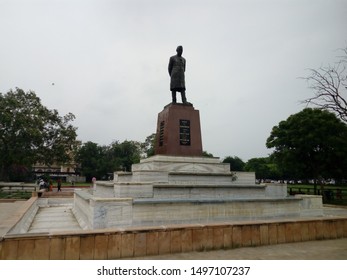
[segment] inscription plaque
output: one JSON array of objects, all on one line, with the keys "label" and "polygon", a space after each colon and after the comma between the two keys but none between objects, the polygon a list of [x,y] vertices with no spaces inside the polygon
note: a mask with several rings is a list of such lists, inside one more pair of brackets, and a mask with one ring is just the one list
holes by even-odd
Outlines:
[{"label": "inscription plaque", "polygon": [[164,138],[164,127],[165,123],[163,120],[160,124],[159,135],[159,146],[163,146]]},{"label": "inscription plaque", "polygon": [[190,120],[179,120],[179,125],[180,141],[180,145],[186,146],[190,146],[191,139],[190,136]]}]

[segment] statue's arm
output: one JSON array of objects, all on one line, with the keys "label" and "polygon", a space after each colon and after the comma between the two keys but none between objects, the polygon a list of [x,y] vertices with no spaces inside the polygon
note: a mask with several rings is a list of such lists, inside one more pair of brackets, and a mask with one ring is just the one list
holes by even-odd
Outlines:
[{"label": "statue's arm", "polygon": [[173,66],[173,61],[172,56],[169,61],[168,70],[170,77],[171,75],[171,74]]}]

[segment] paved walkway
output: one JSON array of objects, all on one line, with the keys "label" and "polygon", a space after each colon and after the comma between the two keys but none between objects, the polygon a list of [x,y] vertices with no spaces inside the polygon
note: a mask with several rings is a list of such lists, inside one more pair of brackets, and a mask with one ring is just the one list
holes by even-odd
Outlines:
[{"label": "paved walkway", "polygon": [[12,224],[11,219],[17,211],[25,202],[23,199],[23,201],[5,200],[0,200],[0,238],[5,234],[8,232],[9,228]]},{"label": "paved walkway", "polygon": [[132,260],[347,260],[347,238],[342,239],[326,240],[282,244],[266,246],[252,247],[234,249],[224,250],[219,250],[204,252],[194,252],[175,254],[156,256],[148,256],[144,257],[130,258]]},{"label": "paved walkway", "polygon": [[19,201],[13,200],[0,200],[0,225],[2,220],[3,221],[8,218],[12,216],[15,211],[22,206],[25,202],[25,200],[17,200]]}]

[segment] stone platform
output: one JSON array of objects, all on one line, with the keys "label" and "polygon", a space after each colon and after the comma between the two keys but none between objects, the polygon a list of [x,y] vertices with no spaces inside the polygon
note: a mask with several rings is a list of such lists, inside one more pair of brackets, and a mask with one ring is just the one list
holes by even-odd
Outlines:
[{"label": "stone platform", "polygon": [[[59,215],[54,214],[61,227],[50,226],[54,219],[46,219],[53,214],[48,212],[54,208],[63,209],[73,205],[74,200],[66,198],[43,198],[33,197],[27,201],[7,203],[0,203],[0,208],[7,213],[13,211],[12,215],[0,221],[0,229],[5,229],[0,236],[0,259],[14,260],[19,259],[68,259],[113,259],[139,257],[143,256],[156,259],[179,258],[175,255],[166,257],[170,254],[192,252],[189,256],[184,255],[181,259],[192,259],[208,258],[219,259],[216,255],[219,251],[202,256],[195,252],[232,249],[243,247],[253,247],[247,249],[256,250],[254,247],[286,243],[290,243],[284,248],[291,248],[293,242],[343,238],[347,238],[347,210],[342,208],[324,207],[322,217],[269,218],[260,220],[248,221],[235,221],[231,219],[225,222],[177,224],[169,224],[157,226],[117,227],[105,229],[85,230],[76,228],[76,221],[69,219],[55,211]],[[300,259],[311,259],[310,257],[302,255],[303,245],[297,244]],[[43,224],[34,231],[22,230],[28,225],[28,229],[33,229],[36,220]],[[44,210],[45,216],[33,215],[35,209]],[[99,200],[91,195],[89,202]],[[275,259],[286,259],[284,253]],[[264,253],[258,253],[259,258],[265,258]],[[240,259],[247,259],[245,255],[240,255]],[[17,211],[12,207],[17,205]]]},{"label": "stone platform", "polygon": [[189,223],[203,223],[263,219],[314,216],[323,216],[321,196],[305,196],[287,197],[287,186],[283,184],[255,185],[255,174],[251,172],[231,172],[228,164],[220,163],[219,158],[189,157],[155,155],[132,166],[132,172],[115,172],[114,182],[97,182],[96,188],[92,193],[80,190],[75,192],[74,213],[85,229],[137,226],[146,226]]}]

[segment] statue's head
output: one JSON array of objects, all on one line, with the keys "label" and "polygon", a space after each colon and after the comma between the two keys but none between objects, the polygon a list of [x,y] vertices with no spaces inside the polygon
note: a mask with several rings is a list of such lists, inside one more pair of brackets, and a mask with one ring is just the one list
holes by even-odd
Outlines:
[{"label": "statue's head", "polygon": [[183,51],[183,47],[182,46],[178,46],[176,49],[177,54],[180,56],[182,55]]}]

